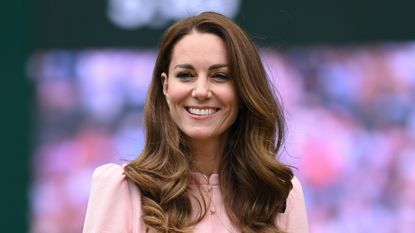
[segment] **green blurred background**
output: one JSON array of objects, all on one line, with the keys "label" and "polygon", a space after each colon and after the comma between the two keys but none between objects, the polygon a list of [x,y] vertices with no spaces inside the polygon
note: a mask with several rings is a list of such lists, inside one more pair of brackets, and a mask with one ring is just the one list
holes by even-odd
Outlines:
[{"label": "green blurred background", "polygon": [[[354,0],[345,1],[319,0],[312,1],[300,0],[288,1],[274,0],[251,1],[243,0],[236,21],[251,34],[264,44],[273,45],[288,44],[292,45],[327,42],[338,43],[363,42],[395,40],[404,40],[415,38],[415,30],[412,29],[411,25],[415,20],[413,9],[414,4],[407,0],[390,1],[386,0],[366,0],[362,1]],[[71,48],[94,47],[155,47],[164,28],[157,30],[147,27],[129,31],[118,28],[108,21],[106,14],[107,1],[98,0],[84,1],[78,0],[68,1],[40,0],[30,6],[30,12],[31,33],[34,48]]]}]

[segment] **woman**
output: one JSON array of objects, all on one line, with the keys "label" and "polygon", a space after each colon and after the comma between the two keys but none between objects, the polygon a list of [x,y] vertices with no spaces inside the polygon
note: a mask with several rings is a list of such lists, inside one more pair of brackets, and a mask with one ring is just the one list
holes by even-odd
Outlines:
[{"label": "woman", "polygon": [[102,166],[94,172],[91,193],[83,232],[144,232],[278,232],[308,232],[302,187],[289,168],[274,159],[280,149],[284,134],[284,121],[281,107],[274,96],[256,48],[243,31],[231,20],[217,13],[206,12],[197,16],[184,19],[171,26],[164,36],[156,62],[145,108],[146,145],[140,156],[135,160],[124,166],[112,164]]}]

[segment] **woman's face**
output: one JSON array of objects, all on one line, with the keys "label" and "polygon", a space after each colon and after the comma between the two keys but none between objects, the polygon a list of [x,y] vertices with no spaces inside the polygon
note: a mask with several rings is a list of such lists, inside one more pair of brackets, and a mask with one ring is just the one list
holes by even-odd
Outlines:
[{"label": "woman's face", "polygon": [[163,77],[163,91],[170,109],[170,114],[173,120],[184,134],[188,136],[191,140],[206,141],[213,140],[222,140],[224,136],[230,127],[236,120],[238,113],[238,100],[233,79],[229,75],[229,69],[225,44],[220,37],[210,33],[200,33],[195,31],[187,35],[177,42],[173,49],[171,62],[168,69],[168,77]]}]

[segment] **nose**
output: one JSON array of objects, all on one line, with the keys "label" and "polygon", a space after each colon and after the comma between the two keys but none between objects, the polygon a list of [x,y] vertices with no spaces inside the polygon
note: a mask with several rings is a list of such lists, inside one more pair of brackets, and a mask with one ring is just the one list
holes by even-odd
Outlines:
[{"label": "nose", "polygon": [[207,77],[199,77],[194,84],[195,84],[194,88],[192,92],[192,97],[196,98],[200,100],[203,100],[211,97],[212,94],[210,89],[210,85]]}]

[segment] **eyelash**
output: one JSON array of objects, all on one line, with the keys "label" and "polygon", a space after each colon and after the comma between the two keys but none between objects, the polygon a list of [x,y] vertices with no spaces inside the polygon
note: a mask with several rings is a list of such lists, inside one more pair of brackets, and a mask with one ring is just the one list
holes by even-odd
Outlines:
[{"label": "eyelash", "polygon": [[[215,80],[224,82],[225,81],[230,80],[230,77],[223,73],[218,73],[211,76]],[[191,73],[187,72],[181,72],[177,74],[176,73],[176,77],[182,80],[188,80],[194,77],[195,76]]]},{"label": "eyelash", "polygon": [[184,79],[184,80],[192,78],[194,76],[190,73],[186,72],[183,72],[179,73],[175,76],[180,79]]},{"label": "eyelash", "polygon": [[227,75],[222,73],[217,73],[219,74],[216,74],[212,76],[213,78],[225,81],[230,79]]}]

